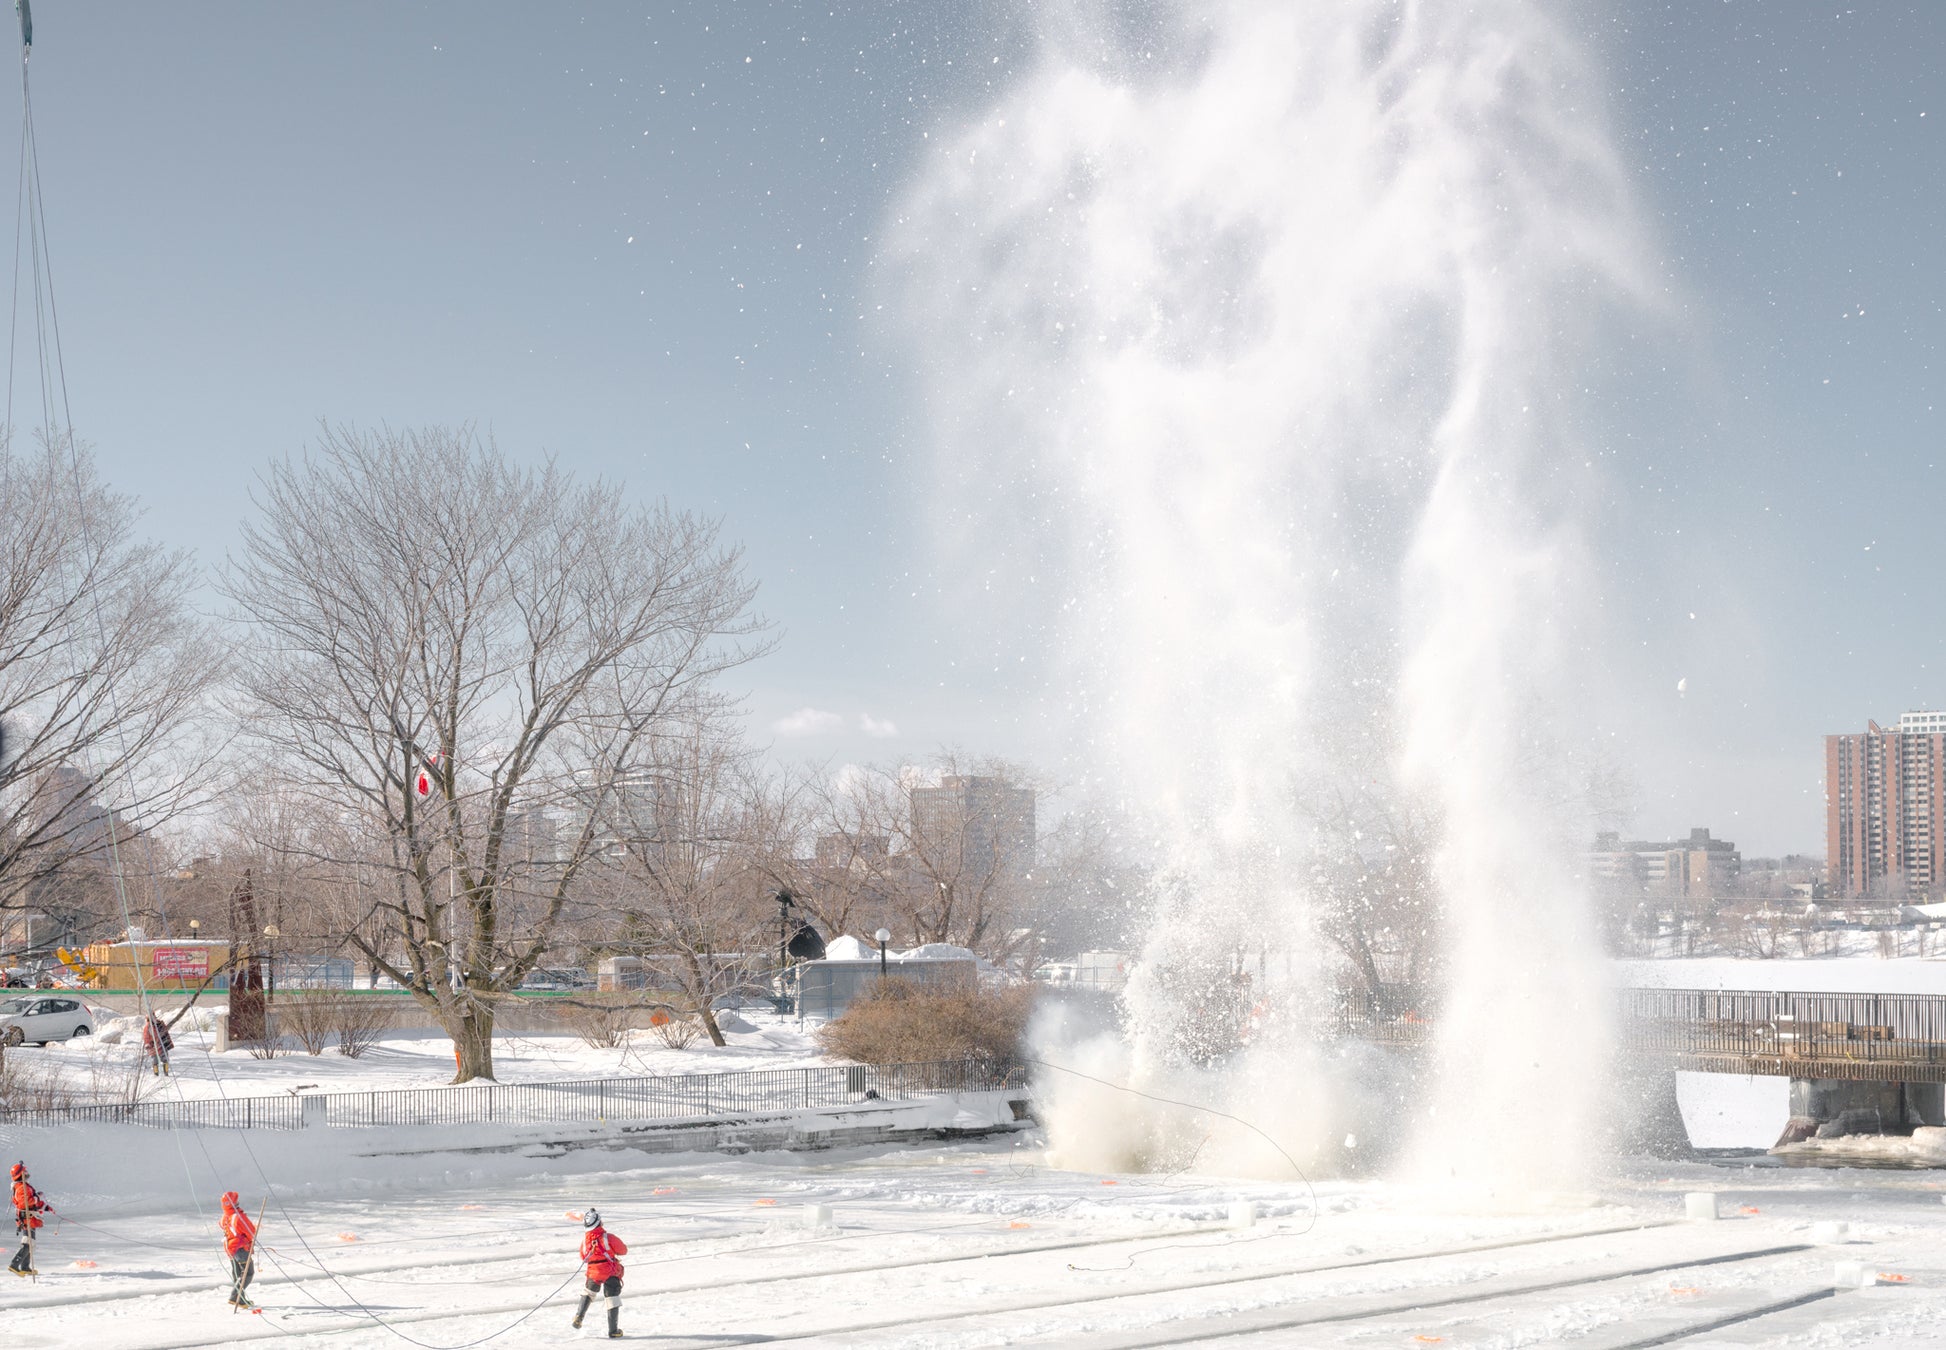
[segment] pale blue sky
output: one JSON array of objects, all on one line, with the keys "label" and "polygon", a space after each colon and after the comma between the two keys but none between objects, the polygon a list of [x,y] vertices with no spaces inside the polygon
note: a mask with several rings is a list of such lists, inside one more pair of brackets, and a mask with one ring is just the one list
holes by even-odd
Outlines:
[{"label": "pale blue sky", "polygon": [[[579,18],[554,4],[158,5],[40,0],[33,62],[42,162],[76,424],[114,483],[145,501],[153,531],[216,561],[231,541],[254,467],[305,442],[318,418],[392,424],[476,420],[512,452],[541,453],[714,515],[743,542],[785,644],[746,679],[759,728],[807,706],[840,714],[845,728],[793,742],[793,753],[876,757],[940,744],[1042,755],[1032,662],[1000,675],[975,655],[990,648],[936,595],[942,567],[927,530],[927,443],[893,325],[875,309],[875,238],[930,129],[992,96],[1032,46],[1018,10],[963,4],[602,6]],[[1706,824],[1752,851],[1822,850],[1820,735],[1946,700],[1946,631],[1940,626],[1942,249],[1945,10],[1929,4],[1614,3],[1568,10],[1600,56],[1605,98],[1665,261],[1679,322],[1623,345],[1590,369],[1614,446],[1611,495],[1598,522],[1624,710],[1613,721],[1642,790],[1636,830],[1659,835]],[[896,724],[897,737],[863,735],[861,713]]]}]

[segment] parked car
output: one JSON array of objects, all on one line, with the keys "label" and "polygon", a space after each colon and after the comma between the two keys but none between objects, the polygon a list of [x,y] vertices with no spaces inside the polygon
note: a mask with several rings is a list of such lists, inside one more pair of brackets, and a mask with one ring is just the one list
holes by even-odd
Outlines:
[{"label": "parked car", "polygon": [[535,991],[564,992],[595,988],[595,983],[585,971],[569,968],[536,968],[523,979],[519,987],[524,990]]},{"label": "parked car", "polygon": [[12,1047],[29,1042],[43,1045],[56,1040],[65,1040],[92,1034],[92,1016],[79,1000],[63,997],[34,996],[10,999],[0,1004],[0,1042]]}]

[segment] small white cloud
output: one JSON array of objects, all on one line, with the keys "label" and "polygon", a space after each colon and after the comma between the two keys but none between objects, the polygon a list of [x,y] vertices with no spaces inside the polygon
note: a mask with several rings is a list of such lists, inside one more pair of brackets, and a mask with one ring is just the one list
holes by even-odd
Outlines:
[{"label": "small white cloud", "polygon": [[798,739],[830,734],[845,729],[845,720],[840,714],[805,706],[772,723],[772,730],[776,734],[787,739]]},{"label": "small white cloud", "polygon": [[858,729],[867,736],[878,739],[887,739],[897,737],[899,733],[897,727],[892,721],[876,718],[868,713],[860,713],[858,721]]}]

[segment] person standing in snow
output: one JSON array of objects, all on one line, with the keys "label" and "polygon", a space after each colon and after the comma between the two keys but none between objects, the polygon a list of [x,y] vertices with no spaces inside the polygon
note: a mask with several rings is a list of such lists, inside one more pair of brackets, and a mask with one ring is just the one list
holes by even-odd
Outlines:
[{"label": "person standing in snow", "polygon": [[230,1191],[221,1197],[222,1214],[221,1225],[233,1276],[233,1286],[229,1302],[234,1307],[249,1309],[255,1305],[245,1296],[247,1288],[254,1276],[254,1244],[257,1232],[256,1226],[245,1211],[240,1208],[238,1192]]},{"label": "person standing in snow", "polygon": [[595,1295],[602,1294],[606,1304],[609,1339],[623,1338],[618,1325],[623,1266],[617,1258],[627,1253],[626,1243],[606,1232],[598,1211],[590,1206],[584,1217],[584,1234],[580,1255],[586,1266],[586,1292],[582,1295],[571,1325],[579,1330]]},{"label": "person standing in snow", "polygon": [[144,1049],[151,1062],[152,1075],[169,1075],[169,1054],[173,1047],[173,1040],[170,1032],[157,1014],[150,1013],[145,1022],[142,1041]]},{"label": "person standing in snow", "polygon": [[40,1214],[52,1212],[51,1207],[30,1183],[24,1162],[17,1161],[11,1168],[12,1200],[16,1218],[16,1231],[21,1239],[21,1246],[10,1262],[9,1269],[19,1277],[36,1276],[38,1272],[34,1265],[34,1249],[37,1231],[44,1225]]}]

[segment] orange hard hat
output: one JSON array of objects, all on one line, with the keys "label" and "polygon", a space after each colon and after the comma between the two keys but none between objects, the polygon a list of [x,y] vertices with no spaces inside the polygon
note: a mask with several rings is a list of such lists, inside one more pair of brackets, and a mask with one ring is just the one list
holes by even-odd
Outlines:
[{"label": "orange hard hat", "polygon": [[227,1209],[234,1209],[237,1205],[239,1198],[238,1192],[233,1191],[229,1191],[224,1193],[221,1199],[222,1206]]},{"label": "orange hard hat", "polygon": [[28,1174],[24,1162],[17,1161],[10,1169],[10,1178],[15,1181],[24,1180]]}]

